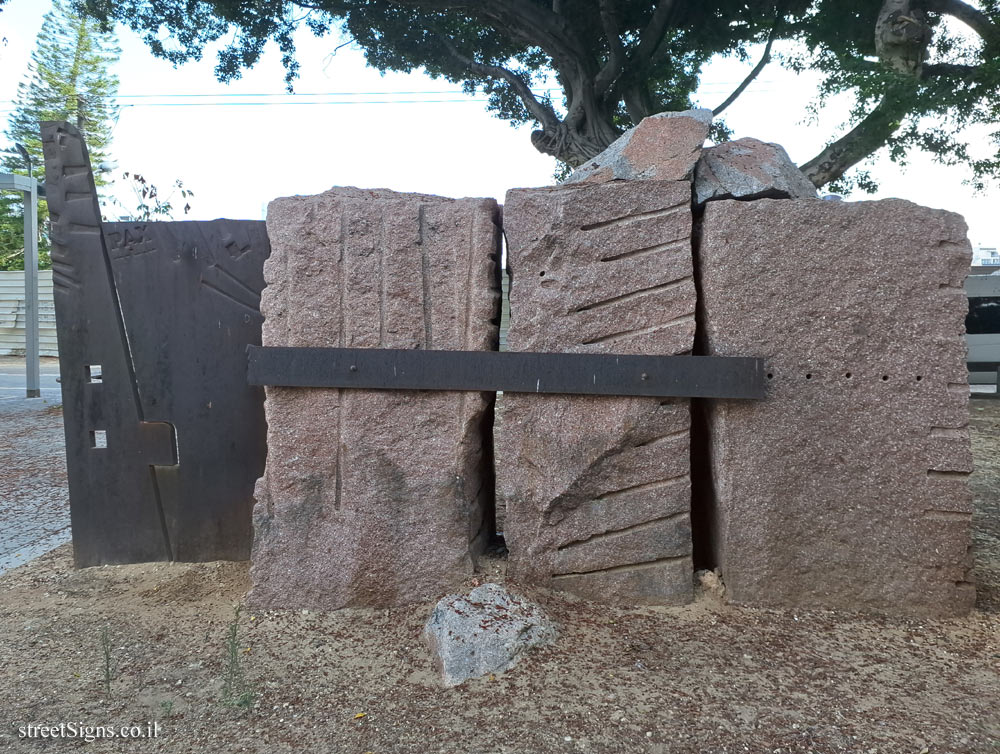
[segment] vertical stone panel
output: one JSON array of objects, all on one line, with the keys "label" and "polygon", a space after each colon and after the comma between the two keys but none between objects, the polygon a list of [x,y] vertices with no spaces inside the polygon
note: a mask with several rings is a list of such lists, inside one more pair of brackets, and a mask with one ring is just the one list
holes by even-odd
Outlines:
[{"label": "vertical stone panel", "polygon": [[[507,510],[504,531],[510,553],[509,572],[515,580],[568,590],[591,599],[619,603],[677,604],[691,600],[691,574],[689,401],[633,397],[545,396],[505,393],[497,442],[497,493]],[[691,249],[690,183],[643,181],[509,191],[503,215],[511,276],[509,350],[520,351],[673,355],[689,352],[693,346],[695,301]]]},{"label": "vertical stone panel", "polygon": [[971,581],[970,530],[971,498],[966,479],[972,469],[963,323],[968,308],[962,285],[972,256],[961,217],[898,200],[852,203],[764,200],[753,202],[717,201],[706,206],[700,250],[700,270],[708,354],[765,357],[771,379],[768,400],[758,402],[714,401],[709,404],[717,553],[731,601],[739,604],[860,609],[927,615],[959,615],[971,609],[976,595]]},{"label": "vertical stone panel", "polygon": [[[256,490],[251,600],[266,607],[386,606],[439,597],[468,577],[490,531],[492,495],[491,451],[487,437],[493,394],[451,392],[268,388],[265,406],[268,424],[268,467]],[[422,349],[496,350],[499,309],[499,208],[493,199],[449,199],[424,195],[340,188],[315,196],[282,198],[269,204],[267,223],[273,251],[264,269],[267,283],[262,299],[264,345]]]}]

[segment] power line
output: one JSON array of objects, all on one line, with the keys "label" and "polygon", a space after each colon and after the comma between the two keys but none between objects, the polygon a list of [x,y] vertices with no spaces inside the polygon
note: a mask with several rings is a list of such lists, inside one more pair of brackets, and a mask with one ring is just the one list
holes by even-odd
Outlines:
[{"label": "power line", "polygon": [[[233,92],[211,93],[193,93],[189,94],[177,93],[151,94],[118,94],[115,99],[150,98],[164,98],[239,97],[289,97],[348,96],[429,95],[446,95],[467,94],[461,90],[408,90],[404,91],[382,91],[360,92],[347,91],[343,92],[290,92],[238,93]],[[540,89],[531,91],[535,94],[541,94],[562,91],[559,89]]]},{"label": "power line", "polygon": [[[232,92],[202,93],[118,94],[114,101],[139,100],[211,99],[215,100],[246,99],[279,99],[279,102],[222,102],[209,104],[263,105],[268,104],[394,104],[486,102],[484,98],[469,94],[461,90],[401,90],[397,91],[341,92],[301,92],[297,93],[277,92],[239,93]],[[420,96],[429,95],[447,96],[462,95],[460,99],[368,100],[350,100],[318,101],[313,98],[322,97]],[[731,91],[731,85],[721,81],[698,88],[697,93],[710,95]],[[127,102],[123,106],[129,107],[142,106],[203,106],[202,103],[142,102],[131,103]],[[755,91],[762,92],[774,91],[770,86],[779,82],[766,80],[756,82]],[[534,94],[541,96],[563,93],[560,88],[532,90]],[[0,105],[13,105],[17,100],[0,100]]]}]

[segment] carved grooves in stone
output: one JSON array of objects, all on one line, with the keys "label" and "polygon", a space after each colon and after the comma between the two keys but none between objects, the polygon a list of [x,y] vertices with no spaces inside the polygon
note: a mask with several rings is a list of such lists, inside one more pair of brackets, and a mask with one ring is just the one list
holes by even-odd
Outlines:
[{"label": "carved grooves in stone", "polygon": [[425,340],[424,349],[433,349],[432,330],[432,301],[431,296],[430,265],[426,240],[426,220],[425,216],[426,206],[422,203],[418,209],[418,241],[421,251],[421,275],[423,298],[423,315]]},{"label": "carved grooves in stone", "polygon": [[636,337],[643,335],[649,334],[680,325],[694,323],[695,321],[695,315],[686,314],[675,318],[667,322],[643,328],[618,332],[583,341],[583,345],[591,345]]},{"label": "carved grooves in stone", "polygon": [[939,510],[924,510],[923,517],[930,520],[945,522],[951,522],[968,523],[972,516],[971,512]]},{"label": "carved grooves in stone", "polygon": [[632,445],[631,448],[642,448],[679,439],[683,439],[687,438],[689,431],[689,427],[685,427],[681,430],[679,430]]},{"label": "carved grooves in stone", "polygon": [[600,262],[610,262],[670,250],[681,249],[689,244],[688,239],[683,238],[650,246],[635,249],[615,254],[604,256],[599,259]]},{"label": "carved grooves in stone", "polygon": [[591,507],[598,506],[624,498],[629,498],[637,494],[659,490],[663,490],[689,483],[689,473],[684,473],[674,476],[633,485],[608,492],[596,497],[591,498],[571,508],[560,506],[551,508],[545,515],[547,525],[556,525],[570,517],[576,512]]},{"label": "carved grooves in stone", "polygon": [[[75,291],[81,290],[81,282],[72,274],[73,270],[72,266],[56,258],[56,247],[53,243],[52,251],[53,284],[58,287]],[[54,225],[57,221],[57,219],[53,217],[52,221]]]},{"label": "carved grooves in stone", "polygon": [[598,574],[607,574],[645,570],[669,563],[691,560],[691,555],[680,555],[682,556],[667,557],[636,564],[628,564],[596,569],[592,570],[567,573],[556,574],[551,577],[553,581],[587,575]]},{"label": "carved grooves in stone", "polygon": [[598,497],[594,498],[589,502],[593,503],[604,502],[635,493],[648,491],[670,487],[686,482],[689,478],[689,474],[685,473],[676,476],[638,484],[612,491]]},{"label": "carved grooves in stone", "polygon": [[658,517],[622,528],[597,533],[585,538],[572,541],[557,547],[557,551],[561,551],[602,540],[610,540],[652,528],[659,524],[689,516],[688,510],[684,510]]},{"label": "carved grooves in stone", "polygon": [[642,289],[622,294],[572,309],[569,313],[577,313],[595,310],[615,304],[629,301],[656,293],[675,289],[680,287],[692,279],[689,275],[684,277]]},{"label": "carved grooves in stone", "polygon": [[965,471],[937,470],[930,470],[926,473],[929,479],[946,480],[964,480],[968,478],[971,472]]},{"label": "carved grooves in stone", "polygon": [[681,203],[664,208],[632,214],[595,223],[581,226],[581,231],[590,231],[615,226],[625,225],[646,220],[660,218],[672,215],[682,211],[690,211],[690,206],[685,203]]}]

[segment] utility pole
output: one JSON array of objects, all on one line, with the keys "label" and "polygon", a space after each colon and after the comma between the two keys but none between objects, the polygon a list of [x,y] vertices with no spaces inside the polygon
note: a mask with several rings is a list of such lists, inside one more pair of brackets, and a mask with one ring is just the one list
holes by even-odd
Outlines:
[{"label": "utility pole", "polygon": [[26,397],[36,398],[41,396],[40,382],[39,334],[37,205],[38,185],[32,174],[32,165],[30,155],[21,144],[15,146],[27,163],[28,178],[15,175],[5,176],[11,184],[3,187],[19,190],[23,197],[24,227],[24,257]]}]

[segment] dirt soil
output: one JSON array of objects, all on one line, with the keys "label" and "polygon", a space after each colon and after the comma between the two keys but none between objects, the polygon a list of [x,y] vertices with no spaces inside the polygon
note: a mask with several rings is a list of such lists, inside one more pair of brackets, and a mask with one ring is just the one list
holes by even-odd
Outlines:
[{"label": "dirt soil", "polygon": [[[64,751],[82,744],[81,739],[20,739],[17,728],[28,725],[122,726],[160,724],[157,738],[95,740],[92,751],[195,752],[322,752],[352,754],[402,752],[720,752],[837,752],[878,753],[1000,752],[1000,401],[975,400],[971,406],[974,437],[978,603],[975,613],[963,619],[922,621],[816,611],[802,612],[730,608],[709,588],[689,607],[619,610],[545,593],[526,594],[542,603],[562,629],[557,644],[536,650],[510,672],[449,689],[441,688],[420,635],[431,604],[384,611],[298,612],[241,612],[234,651],[240,666],[227,660],[227,634],[249,584],[246,563],[163,564],[73,569],[68,544],[0,578],[0,678],[0,751]],[[494,553],[476,580],[503,580],[504,558]],[[231,704],[223,703],[227,675]]]}]

